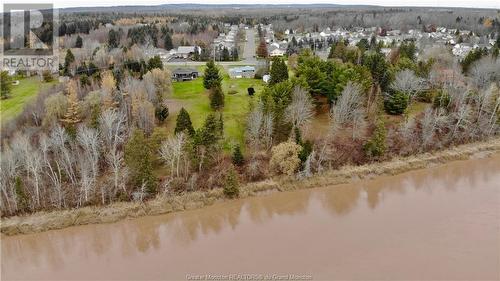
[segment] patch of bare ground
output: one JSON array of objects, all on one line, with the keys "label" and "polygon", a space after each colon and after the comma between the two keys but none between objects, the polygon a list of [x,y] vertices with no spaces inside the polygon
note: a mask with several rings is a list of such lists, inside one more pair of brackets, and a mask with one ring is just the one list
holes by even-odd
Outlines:
[{"label": "patch of bare ground", "polygon": [[[160,195],[153,199],[145,202],[124,202],[114,203],[106,206],[86,207],[76,209],[62,210],[47,212],[39,212],[24,216],[17,216],[1,219],[1,233],[8,235],[25,234],[63,228],[71,226],[114,222],[128,218],[134,218],[149,215],[156,215],[199,208],[213,204],[217,202],[226,200],[223,193],[222,189],[214,189],[206,191],[191,192],[173,196]],[[500,137],[488,141],[457,146],[446,150],[400,158],[394,158],[389,161],[372,163],[359,166],[344,166],[339,169],[326,171],[304,180],[298,180],[293,177],[277,177],[259,182],[250,183],[241,187],[240,192],[240,198],[263,195],[277,191],[287,191],[307,188],[333,186],[384,175],[394,175],[413,170],[426,168],[452,161],[486,157],[500,150]]]}]

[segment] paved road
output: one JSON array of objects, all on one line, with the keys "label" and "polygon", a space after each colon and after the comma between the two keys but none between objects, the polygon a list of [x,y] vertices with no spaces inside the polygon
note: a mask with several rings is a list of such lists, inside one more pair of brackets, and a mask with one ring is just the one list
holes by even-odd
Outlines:
[{"label": "paved road", "polygon": [[[243,58],[241,61],[217,62],[217,64],[222,66],[243,65],[256,65],[257,61],[255,57],[256,48],[255,43],[255,31],[253,28],[246,30],[246,36],[247,40],[244,47]],[[165,65],[186,66],[196,66],[205,65],[207,62],[191,61],[184,62],[164,62]]]},{"label": "paved road", "polygon": [[[228,66],[239,65],[237,66],[246,65],[256,65],[258,61],[249,61],[243,60],[241,61],[229,61],[223,62],[217,61],[216,63],[217,65]],[[207,62],[195,61],[189,61],[185,62],[166,62],[162,63],[165,65],[180,66],[196,66],[205,65],[206,63]]]},{"label": "paved road", "polygon": [[248,64],[256,64],[256,60],[255,55],[256,55],[255,36],[255,30],[252,28],[246,30],[246,37],[247,41],[245,43],[243,55],[243,61],[247,63]]}]

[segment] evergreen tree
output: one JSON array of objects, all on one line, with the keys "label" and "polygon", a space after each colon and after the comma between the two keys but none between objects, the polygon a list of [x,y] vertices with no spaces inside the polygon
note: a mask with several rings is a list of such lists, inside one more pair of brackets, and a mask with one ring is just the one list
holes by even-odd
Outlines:
[{"label": "evergreen tree", "polygon": [[7,71],[1,71],[1,82],[0,80],[1,96],[0,94],[1,99],[4,99],[10,97],[12,88],[12,79],[9,75]]},{"label": "evergreen tree", "polygon": [[175,134],[182,132],[186,132],[190,135],[193,136],[195,132],[188,112],[183,108],[182,107],[177,117],[175,131],[174,129]]},{"label": "evergreen tree", "polygon": [[70,72],[70,68],[71,64],[75,61],[75,58],[72,52],[71,53],[71,49],[68,49],[65,57],[64,68],[64,75],[68,76],[72,74]]},{"label": "evergreen tree", "polygon": [[270,79],[269,84],[272,85],[288,80],[289,76],[288,75],[288,69],[283,59],[278,57],[275,57],[271,66],[270,73],[271,78]]},{"label": "evergreen tree", "polygon": [[363,65],[367,67],[370,71],[372,75],[372,79],[380,86],[383,91],[385,91],[388,89],[393,77],[391,71],[387,62],[384,55],[377,53],[370,52],[369,54],[365,54],[363,58]]},{"label": "evergreen tree", "polygon": [[156,68],[163,69],[163,64],[160,58],[160,56],[155,56],[151,58],[150,58],[148,62],[148,67],[147,65],[148,70],[151,70]]},{"label": "evergreen tree", "polygon": [[223,191],[224,195],[228,197],[229,198],[235,198],[239,196],[239,184],[236,173],[232,167],[229,172],[226,176]]},{"label": "evergreen tree", "polygon": [[478,48],[477,49],[470,51],[460,63],[461,63],[463,73],[466,74],[469,70],[470,66],[476,61],[480,59],[481,59],[481,57],[487,54],[487,53],[486,49],[482,49]]},{"label": "evergreen tree", "polygon": [[230,59],[230,55],[229,51],[225,46],[222,51],[222,60],[225,61],[229,61]]},{"label": "evergreen tree", "polygon": [[416,59],[416,50],[417,52],[416,46],[414,41],[410,41],[408,42],[404,42],[400,45],[399,49],[399,53],[400,57],[401,58],[405,57],[411,60],[411,61],[415,61]]},{"label": "evergreen tree", "polygon": [[140,129],[134,129],[130,138],[125,145],[125,162],[131,174],[131,180],[136,189],[141,188],[144,183],[147,193],[152,194],[156,193],[156,179],[153,173],[153,160],[151,146],[144,134]]},{"label": "evergreen tree", "polygon": [[23,185],[21,178],[18,175],[15,179],[15,190],[17,205],[18,210],[24,211],[25,210],[29,207],[29,199],[24,190]]},{"label": "evergreen tree", "polygon": [[207,117],[204,124],[202,129],[198,133],[198,143],[207,147],[214,147],[222,137],[221,126],[220,120],[217,120],[216,115],[211,112]]},{"label": "evergreen tree", "polygon": [[210,105],[213,110],[221,110],[224,106],[224,94],[220,85],[216,85],[210,89],[210,97],[209,95],[210,101]]},{"label": "evergreen tree", "polygon": [[295,140],[296,144],[299,144],[302,148],[298,156],[301,161],[301,165],[302,165],[306,162],[308,157],[312,152],[313,148],[312,144],[309,140],[303,141],[301,132],[299,128],[295,126],[294,130],[295,136]]},{"label": "evergreen tree", "polygon": [[385,124],[382,119],[379,118],[377,121],[376,127],[370,139],[364,146],[365,153],[366,153],[368,157],[379,157],[383,155],[385,153],[386,149],[386,138],[387,132],[385,126]]},{"label": "evergreen tree", "polygon": [[167,106],[163,104],[160,104],[155,110],[155,116],[157,120],[161,123],[163,123],[167,118],[169,114],[169,111]]},{"label": "evergreen tree", "polygon": [[238,50],[237,48],[233,48],[232,51],[231,56],[233,61],[237,61],[239,58]]},{"label": "evergreen tree", "polygon": [[221,84],[222,78],[219,72],[218,68],[212,60],[211,60],[207,62],[206,67],[203,78],[204,80],[203,82],[205,89],[210,89],[214,87],[215,86],[220,86]]},{"label": "evergreen tree", "polygon": [[166,33],[164,39],[164,47],[166,50],[170,50],[173,49],[173,44],[172,39],[170,33]]},{"label": "evergreen tree", "polygon": [[236,166],[241,166],[244,162],[244,158],[239,144],[237,144],[234,149],[233,151],[232,160],[233,164],[238,165]]},{"label": "evergreen tree", "polygon": [[224,126],[223,115],[221,112],[219,115],[218,129],[219,137],[222,138],[223,138]]},{"label": "evergreen tree", "polygon": [[394,115],[399,115],[403,113],[405,113],[404,112],[408,106],[409,100],[409,96],[406,94],[402,92],[398,91],[391,91],[393,92],[387,94],[387,96],[384,101],[384,108],[387,113]]},{"label": "evergreen tree", "polygon": [[82,48],[83,44],[83,42],[82,38],[78,35],[76,39],[75,46],[75,48]]},{"label": "evergreen tree", "polygon": [[109,48],[116,48],[119,46],[120,40],[120,32],[115,30],[111,29],[108,34],[108,42]]}]

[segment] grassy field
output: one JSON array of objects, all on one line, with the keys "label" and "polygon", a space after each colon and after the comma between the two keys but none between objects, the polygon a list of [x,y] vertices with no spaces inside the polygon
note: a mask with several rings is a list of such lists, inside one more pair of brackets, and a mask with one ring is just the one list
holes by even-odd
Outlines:
[{"label": "grassy field", "polygon": [[2,100],[0,100],[0,116],[1,122],[6,121],[18,115],[23,109],[25,104],[34,98],[39,91],[52,85],[57,82],[46,83],[39,81],[39,77],[31,77],[27,78],[21,79],[19,85],[12,85],[12,93],[10,98]]},{"label": "grassy field", "polygon": [[[243,142],[246,116],[249,110],[249,104],[252,99],[256,100],[263,87],[263,81],[255,79],[230,79],[224,74],[224,79],[222,84],[225,95],[225,106],[223,111],[225,131],[226,146],[233,142]],[[199,128],[203,123],[208,114],[212,111],[209,104],[209,96],[208,91],[204,89],[202,77],[192,81],[178,82],[173,82],[173,93],[171,97],[170,104],[171,117],[167,123],[167,127],[173,130],[177,113],[182,106],[190,113],[194,128]],[[256,96],[252,97],[248,96],[247,88],[252,86],[256,91]],[[227,93],[232,92],[236,91],[235,95]]]}]

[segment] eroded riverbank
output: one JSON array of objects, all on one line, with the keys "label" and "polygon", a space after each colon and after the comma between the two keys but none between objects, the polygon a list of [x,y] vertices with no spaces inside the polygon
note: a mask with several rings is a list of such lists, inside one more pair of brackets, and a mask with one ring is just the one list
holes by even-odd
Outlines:
[{"label": "eroded riverbank", "polygon": [[4,236],[2,240],[2,280],[23,279],[78,280],[186,280],[188,276],[226,276],[230,274],[283,275],[292,274],[310,277],[314,280],[371,280],[375,279],[408,280],[498,280],[500,276],[500,253],[498,249],[500,242],[500,153],[487,158],[459,161],[391,176],[382,176],[350,183],[292,192],[277,192],[269,195],[221,202],[205,208],[178,213],[138,218],[111,224],[89,225],[25,235]]},{"label": "eroded riverbank", "polygon": [[[8,218],[2,218],[1,229],[2,234],[11,235],[33,233],[79,225],[106,223],[115,222],[127,218],[134,218],[149,215],[159,215],[179,211],[195,209],[210,205],[216,202],[225,200],[221,189],[215,189],[205,192],[193,192],[181,195],[165,197],[161,196],[143,203],[131,202],[115,203],[107,206],[87,207],[77,209],[47,212],[40,212],[33,214]],[[293,178],[280,177],[256,183],[249,184],[241,187],[240,198],[244,198],[257,195],[265,191],[283,191],[342,184],[349,183],[361,179],[384,175],[394,175],[408,171],[425,168],[433,165],[445,163],[456,160],[462,160],[474,157],[483,157],[488,154],[500,151],[500,137],[489,141],[464,145],[433,153],[428,153],[402,158],[397,158],[390,161],[359,166],[345,166],[338,170],[328,171],[314,176],[305,180],[298,181]]]}]

